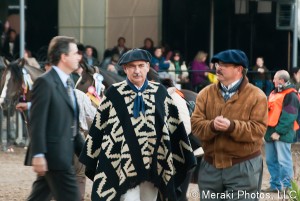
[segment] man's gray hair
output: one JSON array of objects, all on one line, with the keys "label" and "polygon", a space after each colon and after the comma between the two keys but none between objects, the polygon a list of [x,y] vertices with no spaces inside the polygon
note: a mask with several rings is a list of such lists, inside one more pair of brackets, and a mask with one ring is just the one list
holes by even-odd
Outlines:
[{"label": "man's gray hair", "polygon": [[285,70],[281,70],[277,71],[278,74],[278,78],[281,79],[282,79],[286,82],[290,80],[290,76],[288,72]]}]

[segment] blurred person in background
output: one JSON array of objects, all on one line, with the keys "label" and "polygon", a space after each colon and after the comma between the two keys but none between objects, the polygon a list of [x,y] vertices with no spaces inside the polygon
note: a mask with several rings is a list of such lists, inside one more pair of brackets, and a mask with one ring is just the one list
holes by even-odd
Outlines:
[{"label": "blurred person in background", "polygon": [[174,51],[174,53],[171,59],[170,64],[169,70],[168,70],[170,75],[175,78],[175,82],[180,85],[185,84],[189,82],[189,74],[187,70],[187,65],[186,67],[185,61],[182,60],[181,55],[179,51]]},{"label": "blurred person in background", "polygon": [[[294,69],[293,67],[290,73],[290,77],[291,77],[290,81],[293,86],[297,91],[298,95],[300,92],[300,69],[299,67],[295,67]],[[294,140],[294,142],[296,143],[292,144],[292,151],[296,145],[297,146],[299,145],[295,144],[300,142],[300,129],[298,129],[297,131],[296,129],[296,134]],[[294,175],[297,175],[298,171],[297,164],[297,160],[299,160],[295,157],[294,159],[293,157],[293,163]],[[300,109],[299,107],[297,121],[300,126]]]},{"label": "blurred person in background", "polygon": [[83,56],[83,61],[87,63],[87,64],[91,66],[95,66],[99,65],[99,63],[98,59],[93,56],[93,47],[88,45],[85,48],[85,50]]},{"label": "blurred person in background", "polygon": [[106,69],[111,72],[118,74],[122,74],[123,75],[122,71],[123,71],[121,66],[118,65],[119,55],[120,54],[113,54],[111,58],[110,57],[110,61],[109,64],[108,64]]},{"label": "blurred person in background", "polygon": [[117,54],[121,57],[123,54],[129,50],[130,49],[125,46],[126,40],[124,37],[119,37],[117,41],[117,46],[116,46],[113,48],[112,49],[110,53],[110,56],[114,55],[112,54]]},{"label": "blurred person in background", "polygon": [[[167,78],[171,78],[171,76],[168,72],[168,70],[170,66],[170,61],[167,61],[163,55],[162,48],[160,47],[156,47],[154,53],[154,55],[151,60],[151,65],[158,73],[161,79]],[[174,77],[171,79],[173,80],[176,78]]]},{"label": "blurred person in background", "polygon": [[40,65],[34,57],[32,57],[31,51],[27,49],[25,49],[24,54],[24,59],[25,59],[27,64],[34,67],[39,68],[40,68]]},{"label": "blurred person in background", "polygon": [[290,75],[291,78],[290,81],[294,86],[298,93],[300,92],[300,68],[298,67],[294,68],[292,68]]},{"label": "blurred person in background", "polygon": [[264,91],[267,96],[269,95],[273,88],[274,87],[272,82],[271,75],[268,69],[264,64],[264,58],[262,57],[257,57],[256,61],[256,65],[253,67],[252,71],[254,71],[255,72],[253,81],[255,85]]},{"label": "blurred person in background", "polygon": [[207,53],[203,51],[199,51],[196,55],[191,65],[191,70],[192,70],[191,74],[192,80],[192,84],[195,91],[196,92],[198,92],[206,86],[210,84],[210,83],[208,79],[208,73],[210,70],[206,63],[207,55]]},{"label": "blurred person in background", "polygon": [[10,61],[14,60],[18,58],[19,58],[20,45],[19,36],[15,30],[13,29],[9,29],[7,34],[8,34],[3,44],[2,53],[4,57]]},{"label": "blurred person in background", "polygon": [[148,37],[144,39],[144,43],[143,47],[139,48],[142,49],[147,50],[153,57],[154,53],[154,49],[155,49],[153,40],[150,38]]},{"label": "blurred person in background", "polygon": [[164,57],[166,61],[169,61],[171,58],[173,54],[173,53],[168,43],[164,41],[162,41],[161,44],[161,46],[160,46],[162,50],[163,57]]},{"label": "blurred person in background", "polygon": [[2,49],[4,45],[4,43],[7,39],[9,35],[8,33],[10,29],[11,29],[10,24],[8,20],[6,20],[2,26],[2,22],[1,25],[1,32],[0,30],[1,36],[1,40],[0,48],[2,51]]}]

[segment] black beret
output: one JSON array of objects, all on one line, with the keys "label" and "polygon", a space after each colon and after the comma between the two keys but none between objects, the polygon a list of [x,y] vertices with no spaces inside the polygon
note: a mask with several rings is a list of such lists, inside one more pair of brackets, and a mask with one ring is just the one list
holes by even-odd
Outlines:
[{"label": "black beret", "polygon": [[225,63],[236,64],[241,65],[245,68],[248,68],[249,63],[248,59],[246,55],[243,51],[235,49],[231,49],[227,50],[220,52],[213,56],[213,57],[211,60],[212,63],[217,63],[215,62],[221,61]]},{"label": "black beret", "polygon": [[126,52],[122,55],[118,62],[118,65],[122,66],[121,65],[129,63],[135,61],[143,61],[150,62],[152,57],[150,53],[148,51],[141,49],[136,49],[138,48],[134,49],[133,49]]}]

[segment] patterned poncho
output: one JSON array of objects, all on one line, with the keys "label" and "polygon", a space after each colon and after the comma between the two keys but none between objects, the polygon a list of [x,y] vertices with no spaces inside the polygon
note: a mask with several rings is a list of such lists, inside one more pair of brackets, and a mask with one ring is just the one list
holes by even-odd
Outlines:
[{"label": "patterned poncho", "polygon": [[185,178],[187,171],[195,165],[195,161],[191,147],[182,121],[179,117],[178,111],[167,91],[163,86],[157,83],[150,82],[142,95],[145,105],[145,112],[144,116],[140,111],[140,116],[136,118],[133,117],[133,108],[134,100],[137,94],[133,91],[125,81],[112,85],[108,90],[98,110],[81,154],[80,161],[86,165],[88,172],[87,176],[93,179],[92,201],[119,201],[122,194],[126,193],[127,190],[135,187],[145,181],[152,182],[159,190],[159,198],[162,200],[168,200],[177,201],[176,190]]}]

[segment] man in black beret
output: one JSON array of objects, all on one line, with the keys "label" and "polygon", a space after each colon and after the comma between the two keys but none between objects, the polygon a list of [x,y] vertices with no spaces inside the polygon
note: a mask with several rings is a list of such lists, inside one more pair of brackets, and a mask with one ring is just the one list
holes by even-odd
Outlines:
[{"label": "man in black beret", "polygon": [[191,118],[192,129],[192,133],[197,136],[201,140],[204,152],[203,160],[201,161],[199,175],[199,184],[201,201],[210,200],[224,200],[225,196],[230,200],[259,200],[259,195],[261,187],[263,164],[261,153],[261,149],[263,144],[263,137],[266,131],[267,125],[267,113],[268,109],[266,96],[260,89],[249,83],[248,78],[246,76],[248,65],[248,58],[242,50],[230,49],[221,52],[213,56],[211,61],[215,66],[218,83],[209,85],[200,91],[197,97],[196,102],[195,109]]},{"label": "man in black beret", "polygon": [[156,201],[158,197],[162,200],[169,200],[176,201],[178,196],[177,192],[177,188],[184,180],[189,169],[194,166],[195,161],[191,147],[182,121],[179,116],[177,108],[164,86],[147,80],[147,73],[149,73],[151,56],[146,50],[134,49],[123,54],[118,63],[123,69],[127,76],[126,80],[115,84],[108,89],[99,107],[79,160],[86,165],[87,170],[86,175],[94,181],[92,193],[92,200],[99,201],[113,200],[116,201],[139,200]]}]

